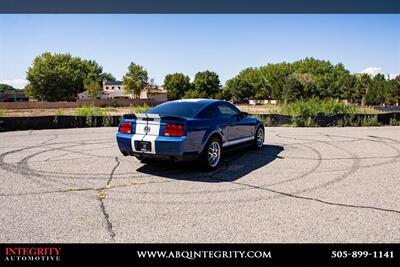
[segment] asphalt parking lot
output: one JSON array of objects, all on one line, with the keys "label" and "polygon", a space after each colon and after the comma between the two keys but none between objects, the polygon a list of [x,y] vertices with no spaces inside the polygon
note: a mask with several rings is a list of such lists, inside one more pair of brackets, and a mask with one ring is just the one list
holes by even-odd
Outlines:
[{"label": "asphalt parking lot", "polygon": [[133,157],[123,157],[116,146],[113,128],[94,128],[9,132],[0,134],[0,229],[0,242],[400,242],[400,127],[380,127],[376,128],[267,128],[265,147],[261,151],[248,150],[229,153],[225,158],[221,168],[213,172],[202,172],[195,167],[196,163],[174,164],[163,164],[156,166],[143,165]]}]

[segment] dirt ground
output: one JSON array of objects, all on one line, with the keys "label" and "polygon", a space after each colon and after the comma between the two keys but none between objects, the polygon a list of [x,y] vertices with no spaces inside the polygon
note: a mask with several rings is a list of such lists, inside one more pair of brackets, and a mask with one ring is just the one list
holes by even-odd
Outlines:
[{"label": "dirt ground", "polygon": [[[9,110],[0,110],[0,116],[7,117],[14,117],[35,116],[44,116],[59,115],[57,116],[66,115],[76,115],[79,108],[66,108],[62,109],[31,109]],[[261,105],[257,106],[247,105],[236,105],[240,110],[254,114],[268,113],[277,106],[271,105]],[[109,114],[107,115],[115,116],[122,115],[128,113],[132,113],[132,107],[107,107],[105,108],[99,108]]]}]

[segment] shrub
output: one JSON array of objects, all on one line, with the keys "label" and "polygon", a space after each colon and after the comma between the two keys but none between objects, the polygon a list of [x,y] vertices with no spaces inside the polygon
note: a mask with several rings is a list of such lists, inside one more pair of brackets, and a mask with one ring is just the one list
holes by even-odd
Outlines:
[{"label": "shrub", "polygon": [[108,115],[106,111],[96,106],[92,105],[86,106],[88,105],[83,105],[83,106],[79,108],[76,112],[76,116],[92,117],[99,116],[106,116]]},{"label": "shrub", "polygon": [[135,106],[131,105],[130,108],[130,112],[133,113],[143,113],[150,109],[150,106],[146,104],[141,105],[143,106]]},{"label": "shrub", "polygon": [[351,114],[347,116],[344,116],[341,120],[340,118],[336,124],[337,127],[360,127],[379,126],[380,124],[377,115],[367,116],[360,117],[360,116],[355,117],[355,116]]},{"label": "shrub", "polygon": [[102,126],[107,127],[108,127],[112,126],[112,117],[110,116],[105,116],[107,117],[103,117],[103,121]]},{"label": "shrub", "polygon": [[276,112],[283,115],[296,116],[302,116],[304,117],[315,116],[319,114],[326,114],[324,115],[333,114],[364,114],[377,113],[375,109],[361,107],[354,105],[347,105],[340,101],[333,99],[321,100],[317,98],[312,98],[308,100],[298,100],[293,102],[285,103],[277,107]]},{"label": "shrub", "polygon": [[367,116],[362,119],[361,126],[367,127],[370,126],[379,126],[380,124],[378,120],[378,118],[375,114],[375,116]]},{"label": "shrub", "polygon": [[314,122],[313,118],[309,116],[307,117],[299,116],[295,116],[297,117],[293,117],[292,124],[291,126],[298,127],[318,127],[318,125]]},{"label": "shrub", "polygon": [[398,120],[395,118],[391,118],[389,124],[391,126],[400,126],[400,120]]}]

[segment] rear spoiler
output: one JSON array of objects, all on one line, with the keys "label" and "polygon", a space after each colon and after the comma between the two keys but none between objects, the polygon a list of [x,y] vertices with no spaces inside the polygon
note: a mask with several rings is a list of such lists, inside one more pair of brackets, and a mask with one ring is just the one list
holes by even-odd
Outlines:
[{"label": "rear spoiler", "polygon": [[124,119],[130,119],[143,118],[144,120],[163,119],[169,119],[181,121],[186,121],[186,119],[185,118],[171,115],[161,116],[157,114],[148,114],[144,113],[142,114],[125,114],[121,117]]}]

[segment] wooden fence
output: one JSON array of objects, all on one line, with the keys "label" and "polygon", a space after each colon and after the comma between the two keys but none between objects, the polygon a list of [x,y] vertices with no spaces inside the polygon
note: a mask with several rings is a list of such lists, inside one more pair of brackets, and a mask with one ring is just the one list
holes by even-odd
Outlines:
[{"label": "wooden fence", "polygon": [[146,104],[150,106],[154,106],[163,103],[159,101],[155,101],[151,99],[83,99],[75,101],[67,102],[69,101],[49,102],[40,101],[18,102],[0,102],[0,109],[48,109],[71,108],[76,108],[80,107],[84,105],[92,105],[102,107],[110,106],[121,107],[125,107],[142,105]]}]

